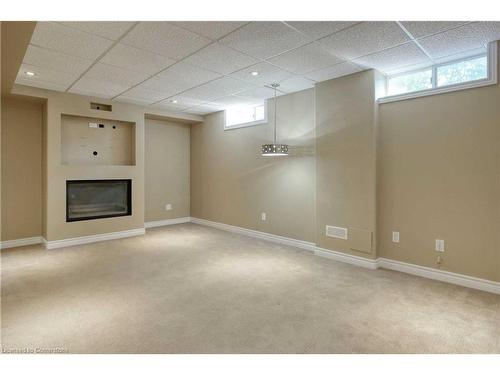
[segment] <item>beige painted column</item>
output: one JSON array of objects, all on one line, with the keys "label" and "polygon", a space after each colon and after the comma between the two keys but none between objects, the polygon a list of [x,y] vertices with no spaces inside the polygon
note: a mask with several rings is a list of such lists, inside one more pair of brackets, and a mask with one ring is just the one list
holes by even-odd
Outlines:
[{"label": "beige painted column", "polygon": [[[375,94],[376,81],[380,73],[370,70],[316,84],[316,149],[317,153],[316,170],[316,211],[317,215],[316,226],[316,238],[317,246],[326,249],[344,252],[353,255],[376,258],[375,234],[376,230],[376,171],[376,117]],[[347,239],[334,238],[326,236],[326,225],[347,228]]]}]

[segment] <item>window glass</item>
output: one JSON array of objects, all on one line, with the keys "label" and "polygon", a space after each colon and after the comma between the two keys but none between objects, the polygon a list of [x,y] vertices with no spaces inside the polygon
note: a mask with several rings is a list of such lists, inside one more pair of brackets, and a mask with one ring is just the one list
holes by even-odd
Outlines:
[{"label": "window glass", "polygon": [[432,69],[426,70],[399,75],[394,77],[390,77],[388,81],[388,95],[394,95],[424,90],[432,88]]},{"label": "window glass", "polygon": [[455,84],[487,78],[488,74],[487,63],[487,56],[482,56],[477,58],[453,63],[437,67],[437,87]]},{"label": "window glass", "polygon": [[256,121],[260,120],[264,120],[265,118],[265,107],[264,105],[260,105],[255,108],[256,114],[255,119]]},{"label": "window glass", "polygon": [[233,107],[226,110],[226,127],[236,126],[257,121],[261,121],[265,120],[265,108],[264,104],[254,106],[243,106]]}]

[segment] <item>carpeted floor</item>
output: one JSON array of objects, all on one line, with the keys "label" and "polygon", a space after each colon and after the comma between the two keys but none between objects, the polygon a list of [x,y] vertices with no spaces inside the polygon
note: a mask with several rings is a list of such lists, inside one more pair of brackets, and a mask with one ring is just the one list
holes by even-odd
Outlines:
[{"label": "carpeted floor", "polygon": [[192,224],[183,224],[149,230],[145,236],[45,251],[39,246],[2,250],[1,331],[3,350],[58,350],[76,353],[401,353],[500,353],[500,296],[385,270],[373,271],[314,256],[309,252]]}]

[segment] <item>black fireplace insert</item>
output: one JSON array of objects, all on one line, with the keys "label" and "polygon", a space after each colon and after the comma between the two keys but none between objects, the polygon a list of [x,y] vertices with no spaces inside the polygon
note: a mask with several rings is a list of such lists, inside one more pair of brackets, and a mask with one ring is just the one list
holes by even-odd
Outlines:
[{"label": "black fireplace insert", "polygon": [[66,180],[66,220],[67,222],[124,216],[132,215],[131,193],[132,187],[131,179],[110,179],[108,180]]}]

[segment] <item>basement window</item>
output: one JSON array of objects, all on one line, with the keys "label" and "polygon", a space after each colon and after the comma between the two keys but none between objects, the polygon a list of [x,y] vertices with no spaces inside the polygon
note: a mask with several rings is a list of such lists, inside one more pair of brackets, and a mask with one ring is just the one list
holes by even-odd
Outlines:
[{"label": "basement window", "polygon": [[267,106],[264,102],[263,104],[253,105],[237,106],[229,108],[225,110],[225,122],[224,129],[226,130],[244,127],[257,125],[267,123]]},{"label": "basement window", "polygon": [[487,55],[483,55],[475,57],[469,59],[437,66],[436,71],[436,83],[437,87],[463,83],[477,80],[486,79],[488,75],[487,66]]},{"label": "basement window", "polygon": [[488,85],[497,83],[497,43],[490,43],[487,52],[482,54],[434,65],[420,70],[410,71],[395,75],[388,76],[386,80],[386,90],[387,96],[380,98],[378,103],[383,103],[401,100],[447,92]]}]

